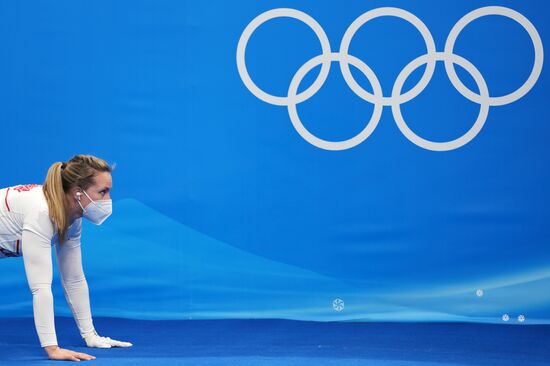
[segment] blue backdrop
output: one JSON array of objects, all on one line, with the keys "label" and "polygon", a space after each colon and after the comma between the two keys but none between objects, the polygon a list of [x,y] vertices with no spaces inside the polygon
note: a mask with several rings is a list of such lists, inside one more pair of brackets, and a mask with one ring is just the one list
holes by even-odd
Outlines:
[{"label": "blue backdrop", "polygon": [[[114,214],[100,227],[86,224],[83,233],[84,267],[90,287],[93,314],[148,319],[233,318],[279,318],[317,320],[463,321],[494,322],[522,323],[550,322],[550,260],[548,222],[550,215],[549,83],[545,65],[527,93],[502,105],[490,97],[509,95],[525,83],[537,62],[535,37],[511,17],[490,15],[473,20],[457,35],[454,53],[466,60],[455,66],[460,79],[473,93],[483,92],[468,70],[472,64],[487,85],[485,98],[465,97],[451,82],[443,62],[436,62],[434,74],[423,90],[407,101],[390,98],[396,79],[408,63],[428,52],[422,36],[411,23],[393,16],[378,17],[359,27],[347,52],[356,58],[350,72],[366,93],[376,89],[357,67],[360,61],[373,71],[386,101],[370,102],[350,88],[335,60],[325,81],[310,98],[298,100],[297,114],[311,135],[326,141],[344,141],[360,133],[378,111],[381,119],[368,138],[352,147],[334,151],[315,145],[298,133],[289,114],[289,98],[279,99],[281,106],[268,103],[250,90],[238,69],[237,47],[246,28],[258,15],[276,8],[293,8],[308,15],[321,27],[336,59],[347,28],[363,13],[381,7],[395,7],[414,14],[430,32],[437,52],[443,52],[452,27],[469,12],[493,4],[513,9],[527,19],[546,46],[550,6],[544,1],[337,1],[165,1],[24,1],[0,3],[0,108],[2,168],[0,186],[42,182],[50,164],[78,153],[94,154],[118,165],[113,173]],[[316,33],[302,21],[287,16],[267,20],[252,33],[246,47],[246,69],[253,83],[266,93],[286,97],[295,74],[309,60],[324,53]],[[32,316],[32,298],[26,283],[22,260],[10,258],[0,262],[0,317]],[[469,142],[446,151],[436,151],[411,142],[399,128],[391,109],[399,108],[411,131],[424,139],[439,142],[453,140],[468,132],[480,114],[487,113],[484,125]],[[69,315],[56,274],[54,287],[56,315]],[[318,62],[299,84],[298,93],[309,89],[321,69]],[[403,93],[416,85],[425,71],[424,63],[404,80]]]}]

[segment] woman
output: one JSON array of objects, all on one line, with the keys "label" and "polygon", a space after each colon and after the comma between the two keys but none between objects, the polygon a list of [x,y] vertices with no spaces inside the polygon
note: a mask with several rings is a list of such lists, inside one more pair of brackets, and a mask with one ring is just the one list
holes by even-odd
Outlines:
[{"label": "woman", "polygon": [[57,262],[64,293],[82,337],[88,347],[108,348],[113,347],[130,347],[131,343],[118,341],[98,335],[94,328],[91,315],[88,285],[83,272],[80,245],[82,221],[82,216],[98,226],[113,212],[110,194],[112,186],[111,167],[103,160],[90,155],[76,155],[66,163],[57,162],[50,167],[43,185],[32,184],[14,186],[0,189],[0,258],[22,256],[27,279],[33,298],[34,321],[40,342],[50,359],[79,361],[95,359],[94,356],[58,347],[54,324],[53,298],[51,289],[52,275],[51,246],[55,245]]}]

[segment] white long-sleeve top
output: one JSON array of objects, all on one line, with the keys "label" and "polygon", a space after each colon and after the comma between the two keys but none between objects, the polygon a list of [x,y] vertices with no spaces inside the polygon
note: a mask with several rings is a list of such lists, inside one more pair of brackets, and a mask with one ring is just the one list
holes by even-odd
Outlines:
[{"label": "white long-sleeve top", "polygon": [[30,184],[8,187],[0,189],[0,258],[22,256],[28,284],[32,294],[34,318],[37,333],[42,347],[58,344],[55,330],[53,298],[51,287],[53,274],[52,265],[52,246],[56,247],[56,259],[65,296],[80,332],[83,337],[94,332],[94,328],[91,314],[88,285],[83,271],[81,253],[81,238],[82,218],[77,219],[70,225],[65,243],[59,244],[57,230],[49,216],[48,206],[41,185]]}]

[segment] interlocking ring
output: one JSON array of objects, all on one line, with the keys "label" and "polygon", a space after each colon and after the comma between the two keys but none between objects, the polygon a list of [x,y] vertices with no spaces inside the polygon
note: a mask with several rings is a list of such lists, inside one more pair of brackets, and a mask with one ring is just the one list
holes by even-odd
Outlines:
[{"label": "interlocking ring", "polygon": [[[288,107],[288,112],[291,120],[297,132],[307,141],[313,145],[326,150],[342,150],[351,148],[359,144],[369,137],[376,127],[381,117],[383,107],[381,103],[375,102],[375,106],[372,117],[363,130],[354,137],[344,141],[333,142],[320,139],[309,132],[303,125],[298,115],[296,108],[296,102],[289,102]],[[324,64],[327,60],[350,63],[356,67],[367,77],[374,89],[374,95],[378,100],[382,100],[382,90],[380,84],[373,71],[363,62],[357,58],[348,54],[336,53],[332,53],[327,55],[323,54],[315,57],[304,64],[297,72],[291,81],[288,93],[288,97],[290,101],[297,99],[296,94],[300,83],[304,76],[312,69],[320,63]]]},{"label": "interlocking ring", "polygon": [[[269,20],[281,17],[290,17],[302,21],[311,28],[319,39],[322,49],[322,54],[329,54],[331,53],[329,40],[321,26],[310,16],[300,11],[293,9],[279,8],[281,9],[273,9],[265,12],[256,17],[244,30],[240,38],[237,49],[237,62],[238,70],[242,80],[250,91],[258,98],[268,103],[281,106],[286,106],[290,98],[275,96],[267,93],[260,89],[251,79],[246,67],[245,58],[246,47],[251,36],[258,27]],[[296,102],[300,103],[312,97],[322,86],[327,79],[330,68],[330,61],[326,60],[322,65],[321,70],[317,78],[311,86],[303,92],[296,96]]]},{"label": "interlocking ring", "polygon": [[471,74],[480,91],[481,100],[479,101],[480,109],[477,120],[471,128],[462,136],[454,140],[446,142],[433,142],[425,139],[417,135],[408,127],[403,118],[401,112],[400,104],[396,103],[391,106],[394,118],[397,125],[406,138],[415,144],[426,149],[436,151],[446,151],[458,148],[468,143],[479,133],[485,122],[488,115],[489,107],[489,92],[486,84],[480,72],[467,60],[457,55],[443,52],[439,52],[434,55],[427,54],[419,57],[408,64],[401,72],[396,79],[392,93],[392,96],[399,96],[403,85],[409,75],[420,66],[425,63],[438,60],[451,63],[457,63]]},{"label": "interlocking ring", "polygon": [[[445,48],[445,53],[453,54],[454,45],[459,33],[471,22],[481,17],[489,15],[498,15],[507,17],[517,22],[528,32],[534,47],[535,56],[532,70],[528,78],[522,86],[515,91],[506,95],[498,97],[489,97],[491,106],[499,106],[511,103],[521,98],[534,86],[540,75],[542,69],[544,53],[541,39],[536,29],[530,21],[520,13],[508,8],[496,6],[490,6],[474,10],[466,15],[457,22],[450,32],[446,41]],[[480,104],[479,96],[467,88],[460,80],[455,72],[453,64],[445,61],[445,68],[450,80],[455,87],[463,96],[476,103]]]},{"label": "interlocking ring", "polygon": [[[408,140],[420,147],[434,151],[447,151],[456,149],[470,142],[481,130],[487,118],[490,106],[499,106],[511,103],[523,97],[536,83],[541,73],[544,55],[541,38],[533,24],[523,15],[509,8],[497,6],[489,6],[474,10],[462,17],[451,30],[447,38],[443,52],[437,52],[434,40],[426,25],[415,15],[402,9],[387,7],[370,10],[358,17],[347,29],[342,39],[339,52],[331,52],[330,43],[323,29],[312,17],[298,10],[285,8],[273,9],[262,13],[249,23],[243,32],[238,43],[236,57],[238,72],[243,82],[253,95],[268,103],[287,107],[292,124],[301,137],[314,146],[327,150],[345,150],[356,146],[368,138],[376,127],[381,117],[384,106],[389,106],[399,129]],[[507,17],[519,23],[528,32],[534,47],[535,57],[532,70],[526,81],[515,91],[503,96],[490,96],[488,88],[483,77],[476,67],[463,57],[453,53],[454,45],[459,34],[470,22],[487,15],[498,15]],[[266,93],[253,82],[246,68],[245,55],[247,43],[254,31],[266,21],[281,17],[289,17],[302,21],[312,29],[319,39],[323,54],[314,57],[301,66],[292,79],[286,97],[277,96]],[[435,142],[424,139],[413,132],[406,123],[401,113],[401,105],[415,98],[425,89],[433,76],[437,61],[443,61],[450,81],[459,93],[471,101],[480,105],[478,117],[472,127],[461,137],[445,142]],[[410,23],[418,30],[426,45],[426,54],[420,56],[405,66],[396,79],[390,96],[384,96],[378,79],[370,67],[362,61],[348,53],[353,36],[368,21],[383,16],[390,16],[402,19]],[[298,115],[296,106],[312,97],[322,86],[327,78],[333,61],[338,61],[345,81],[352,91],[362,99],[374,105],[374,111],[369,121],[361,132],[352,138],[342,141],[327,141],[311,134],[303,125]],[[453,64],[457,64],[471,74],[479,90],[479,95],[468,89],[458,77]],[[401,93],[404,82],[413,71],[426,63],[426,68],[419,82],[407,92]],[[367,77],[373,89],[373,94],[365,90],[355,81],[350,71],[349,64],[353,65]],[[298,93],[299,84],[308,72],[321,63],[321,71],[311,86],[302,92]]]},{"label": "interlocking ring", "polygon": [[[426,45],[426,50],[428,55],[434,55],[436,51],[435,42],[430,32],[426,26],[421,20],[411,13],[401,9],[395,8],[389,8],[378,8],[365,13],[356,19],[347,29],[342,39],[340,47],[340,53],[347,54],[352,39],[355,34],[364,24],[373,19],[383,16],[393,16],[405,20],[414,26],[422,36]],[[386,106],[390,106],[396,103],[404,103],[412,99],[422,92],[431,79],[435,70],[435,59],[430,59],[423,75],[418,84],[405,94],[394,97],[382,97],[378,99],[370,93],[364,90],[354,79],[346,62],[340,63],[341,69],[344,79],[353,91],[364,99],[372,103],[378,102]]]}]

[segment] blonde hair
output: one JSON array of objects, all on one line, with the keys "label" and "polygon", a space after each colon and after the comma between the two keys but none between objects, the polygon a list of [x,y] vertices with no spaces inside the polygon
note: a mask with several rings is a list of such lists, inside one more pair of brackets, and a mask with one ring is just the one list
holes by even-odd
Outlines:
[{"label": "blonde hair", "polygon": [[69,224],[68,210],[69,204],[65,194],[72,188],[77,186],[84,190],[95,184],[95,175],[100,172],[112,172],[114,166],[107,164],[104,160],[91,155],[86,155],[80,154],[72,157],[67,163],[63,162],[57,162],[51,165],[48,171],[42,188],[48,205],[49,215],[57,229],[60,243],[65,242]]}]

